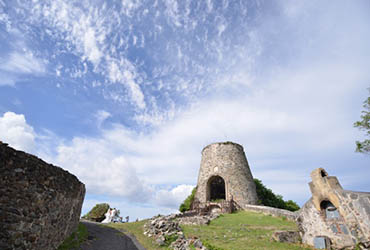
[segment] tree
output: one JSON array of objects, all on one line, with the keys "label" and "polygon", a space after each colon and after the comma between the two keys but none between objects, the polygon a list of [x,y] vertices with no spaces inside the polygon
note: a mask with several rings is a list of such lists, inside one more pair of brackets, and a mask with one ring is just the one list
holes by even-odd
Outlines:
[{"label": "tree", "polygon": [[105,203],[99,203],[101,204],[96,204],[87,214],[82,217],[83,218],[85,219],[94,221],[99,222],[103,221],[105,217],[105,213],[107,212],[110,207],[109,204]]},{"label": "tree", "polygon": [[[356,127],[360,129],[365,131],[365,137],[370,138],[370,95],[364,102],[363,107],[366,109],[360,113],[362,113],[361,117],[360,115],[361,120],[354,123],[354,127]],[[365,141],[356,141],[356,152],[365,153],[370,154],[370,140],[368,139],[363,140]],[[370,94],[370,87],[369,89],[368,88]]]},{"label": "tree", "polygon": [[300,209],[300,207],[293,201],[292,200],[284,201],[282,196],[274,194],[271,189],[269,189],[263,184],[261,180],[257,179],[253,179],[256,185],[256,189],[258,200],[258,204],[266,206],[284,209],[292,211],[296,211]]},{"label": "tree", "polygon": [[192,202],[194,201],[195,194],[197,189],[197,187],[195,187],[192,191],[191,193],[184,201],[180,206],[179,208],[180,212],[184,212],[190,210]]}]

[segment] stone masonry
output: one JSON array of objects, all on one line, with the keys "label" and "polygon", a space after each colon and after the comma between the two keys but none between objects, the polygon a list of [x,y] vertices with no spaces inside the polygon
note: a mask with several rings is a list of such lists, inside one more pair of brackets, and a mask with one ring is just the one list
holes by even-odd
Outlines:
[{"label": "stone masonry", "polygon": [[299,210],[298,224],[301,234],[303,243],[311,245],[317,248],[348,249],[352,249],[357,245],[362,249],[370,249],[370,193],[349,191],[342,188],[337,178],[333,176],[328,176],[327,172],[321,168],[317,168],[311,174],[312,182],[308,183],[313,197]]},{"label": "stone masonry", "polygon": [[32,155],[12,149],[0,141],[0,249],[4,250],[17,249],[25,249],[29,250],[36,249],[51,250],[57,248],[65,238],[69,236],[78,226],[81,209],[85,193],[85,186],[75,176],[60,168],[46,163],[40,159]]},{"label": "stone masonry", "polygon": [[243,208],[247,204],[257,204],[257,196],[255,184],[242,146],[232,142],[223,142],[207,145],[202,151],[202,156],[200,168],[197,185],[197,191],[194,199],[201,204],[205,204],[213,199],[217,200],[218,199],[229,201],[233,201],[239,208]]}]

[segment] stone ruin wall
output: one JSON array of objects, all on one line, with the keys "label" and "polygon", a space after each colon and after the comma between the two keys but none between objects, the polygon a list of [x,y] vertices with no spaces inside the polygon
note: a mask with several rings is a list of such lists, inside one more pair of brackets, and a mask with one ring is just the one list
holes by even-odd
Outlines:
[{"label": "stone ruin wall", "polygon": [[270,215],[276,217],[284,217],[289,220],[294,221],[296,221],[298,214],[297,212],[293,212],[288,210],[271,207],[260,205],[245,205],[244,210],[249,211],[251,211],[265,214],[266,215]]},{"label": "stone ruin wall", "polygon": [[0,141],[0,249],[4,250],[17,249],[40,249],[47,250],[56,249],[66,237],[68,237],[78,226],[82,205],[85,193],[85,186],[75,176],[60,168],[46,163],[40,159],[32,155],[12,149]]},{"label": "stone ruin wall", "polygon": [[219,176],[224,179],[226,188],[225,187],[226,200],[230,200],[233,199],[242,209],[247,204],[257,204],[257,196],[255,184],[242,146],[238,144],[230,142],[225,142],[221,143],[217,143],[211,144],[205,147],[202,152],[202,156],[197,185],[197,191],[195,197],[200,203],[207,203],[207,187],[209,179],[213,176]]},{"label": "stone ruin wall", "polygon": [[[302,242],[314,246],[315,237],[321,236],[327,238],[331,243],[332,249],[341,249],[347,247],[352,247],[358,244],[362,244],[370,248],[370,193],[360,192],[355,192],[342,189],[336,177],[327,175],[326,171],[320,168],[313,171],[311,174],[313,180],[310,184],[312,194],[312,198],[303,206],[299,212],[298,224],[302,235]],[[325,213],[320,207],[320,203],[326,200],[330,201],[336,208],[339,214],[338,218],[326,218]]]}]

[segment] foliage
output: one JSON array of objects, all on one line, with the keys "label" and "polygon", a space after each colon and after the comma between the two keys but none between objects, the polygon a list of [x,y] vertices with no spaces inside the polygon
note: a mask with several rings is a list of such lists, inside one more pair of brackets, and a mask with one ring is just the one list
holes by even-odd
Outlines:
[{"label": "foliage", "polygon": [[81,223],[79,223],[78,228],[74,233],[73,233],[66,239],[64,241],[58,248],[58,250],[62,250],[79,249],[79,246],[86,240],[88,236],[88,232],[86,227]]},{"label": "foliage", "polygon": [[174,242],[178,239],[178,235],[174,235],[175,234],[171,235],[165,235],[165,244],[166,246],[170,246],[172,242]]},{"label": "foliage", "polygon": [[258,198],[258,203],[262,205],[272,207],[284,209],[292,211],[298,211],[300,207],[293,201],[292,200],[284,201],[282,196],[274,194],[271,189],[269,189],[263,184],[261,180],[257,179],[253,179],[256,185],[256,190]]},{"label": "foliage", "polygon": [[300,209],[299,205],[292,200],[287,200],[289,201],[285,201],[285,205],[286,207],[284,208],[290,211],[296,211]]},{"label": "foliage", "polygon": [[189,210],[191,209],[191,205],[194,200],[195,195],[197,188],[196,186],[192,191],[191,193],[184,201],[180,206],[179,209],[180,212],[184,212]]},{"label": "foliage", "polygon": [[295,244],[276,242],[271,240],[273,232],[289,230],[296,231],[297,229],[295,222],[278,217],[267,216],[260,213],[245,211],[241,211],[236,213],[227,214],[214,220],[208,225],[183,225],[181,226],[186,237],[189,238],[196,237],[200,239],[205,246],[209,249],[222,250],[220,249],[237,250],[261,249],[288,250],[311,249],[299,244]]},{"label": "foliage", "polygon": [[100,203],[102,204],[97,204],[85,215],[82,218],[89,220],[91,220],[100,222],[105,219],[105,214],[108,210],[110,208],[109,204],[105,203]]},{"label": "foliage", "polygon": [[[363,107],[366,109],[360,113],[364,114],[360,116],[361,120],[354,123],[354,127],[356,127],[360,129],[365,131],[365,137],[366,137],[370,138],[370,95],[364,102]],[[363,141],[356,141],[356,152],[365,153],[366,153],[370,154],[370,139],[366,139]],[[369,87],[369,91],[370,93],[370,89]]]}]

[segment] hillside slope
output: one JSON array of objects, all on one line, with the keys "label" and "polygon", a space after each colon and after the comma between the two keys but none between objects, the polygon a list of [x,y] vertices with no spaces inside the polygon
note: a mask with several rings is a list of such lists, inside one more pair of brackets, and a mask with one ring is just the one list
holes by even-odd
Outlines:
[{"label": "hillside slope", "polygon": [[[284,218],[278,218],[261,214],[260,213],[241,211],[241,212],[230,214],[225,214],[214,220],[208,225],[185,225],[181,226],[184,232],[186,237],[194,237],[198,238],[211,250],[233,250],[266,249],[280,249],[284,250],[313,249],[299,244],[282,243],[271,240],[272,232],[280,230],[297,230],[295,223]],[[155,250],[159,249],[164,250],[169,248],[157,246],[150,238],[143,235],[143,226],[147,221],[119,224],[109,224],[113,227],[123,229],[135,236],[139,242],[149,250]]]}]

